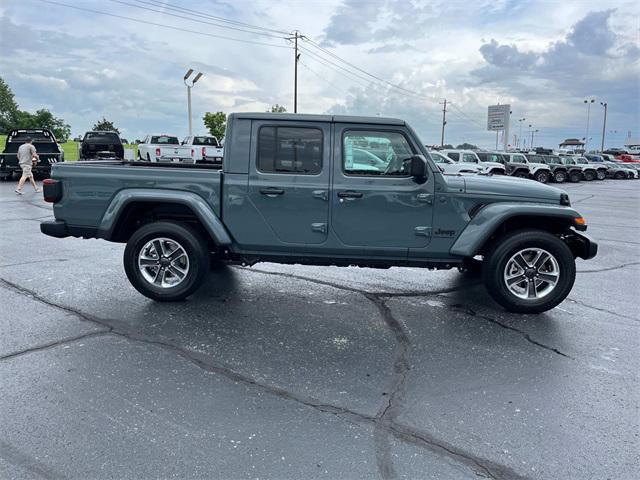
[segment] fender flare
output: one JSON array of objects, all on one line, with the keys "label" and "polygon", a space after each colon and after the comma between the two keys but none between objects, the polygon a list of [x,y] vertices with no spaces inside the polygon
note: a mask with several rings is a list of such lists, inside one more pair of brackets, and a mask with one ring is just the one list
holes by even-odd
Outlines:
[{"label": "fender flare", "polygon": [[481,248],[491,235],[495,233],[505,221],[518,217],[544,217],[565,220],[568,226],[574,225],[574,219],[581,216],[573,209],[566,206],[536,203],[523,203],[497,202],[486,206],[479,211],[467,225],[458,237],[450,249],[450,253],[455,256],[472,257],[478,254]]},{"label": "fender flare", "polygon": [[180,204],[190,208],[200,221],[217,245],[224,246],[231,245],[232,241],[230,236],[223,224],[211,207],[203,198],[192,192],[157,189],[125,189],[119,191],[112,199],[103,216],[97,231],[98,238],[111,239],[121,214],[128,205],[135,202]]}]

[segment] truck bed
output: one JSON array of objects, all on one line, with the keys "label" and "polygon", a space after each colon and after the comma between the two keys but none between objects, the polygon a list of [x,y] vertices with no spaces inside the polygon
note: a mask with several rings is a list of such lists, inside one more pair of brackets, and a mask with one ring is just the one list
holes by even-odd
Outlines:
[{"label": "truck bed", "polygon": [[[122,194],[124,190],[139,191],[147,189],[156,193],[161,190],[190,192],[199,196],[211,207],[216,214],[220,215],[221,175],[219,169],[207,165],[167,164],[148,162],[97,161],[57,164],[52,167],[51,177],[62,182],[62,199],[53,205],[55,218],[63,218],[69,226],[84,227],[97,227],[116,195]],[[176,168],[182,169],[178,174]]]}]

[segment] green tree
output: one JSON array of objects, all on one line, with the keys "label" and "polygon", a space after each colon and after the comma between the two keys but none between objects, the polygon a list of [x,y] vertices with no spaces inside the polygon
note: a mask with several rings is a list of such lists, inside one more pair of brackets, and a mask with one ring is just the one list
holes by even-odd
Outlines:
[{"label": "green tree", "polygon": [[203,118],[204,123],[210,134],[214,136],[220,141],[225,135],[226,127],[226,113],[219,111],[214,113],[210,112],[206,112]]},{"label": "green tree", "polygon": [[71,129],[70,125],[66,124],[63,119],[56,117],[47,109],[40,109],[34,114],[24,111],[18,111],[17,116],[17,120],[14,128],[35,129],[46,128],[52,131],[58,141],[63,143],[67,141],[71,134]]},{"label": "green tree", "polygon": [[272,113],[283,113],[287,112],[287,110],[284,106],[277,104],[271,106],[270,110],[266,111],[269,112],[269,111]]},{"label": "green tree", "polygon": [[108,120],[104,117],[96,123],[93,127],[94,132],[95,131],[113,131],[119,134],[119,129],[115,126],[113,122]]},{"label": "green tree", "polygon": [[478,149],[478,147],[476,145],[468,143],[464,142],[466,143],[461,144],[456,147],[457,149],[474,150]]},{"label": "green tree", "polygon": [[0,134],[6,134],[10,130],[15,127],[17,119],[18,110],[18,106],[15,100],[14,94],[6,82],[0,77]]}]

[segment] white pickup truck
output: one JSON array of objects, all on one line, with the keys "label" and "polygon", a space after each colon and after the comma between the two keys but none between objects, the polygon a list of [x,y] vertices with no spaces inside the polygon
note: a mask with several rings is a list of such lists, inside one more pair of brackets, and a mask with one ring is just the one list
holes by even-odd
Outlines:
[{"label": "white pickup truck", "polygon": [[177,136],[162,134],[153,134],[146,136],[142,142],[138,146],[138,152],[137,157],[139,161],[158,162],[194,163],[190,147],[181,146]]},{"label": "white pickup truck", "polygon": [[223,148],[215,136],[188,136],[183,139],[182,144],[184,146],[189,146],[191,149],[191,155],[195,162],[198,163],[218,165],[222,166],[223,154]]}]

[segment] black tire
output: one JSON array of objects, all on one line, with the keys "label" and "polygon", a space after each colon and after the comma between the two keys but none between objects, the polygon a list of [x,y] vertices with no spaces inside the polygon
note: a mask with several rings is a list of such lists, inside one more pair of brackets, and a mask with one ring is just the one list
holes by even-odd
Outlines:
[{"label": "black tire", "polygon": [[582,177],[582,172],[578,171],[574,171],[569,174],[569,181],[572,183],[577,183],[581,181]]},{"label": "black tire", "polygon": [[605,180],[607,175],[606,170],[602,169],[599,169],[597,172],[597,180],[601,180],[599,181]]},{"label": "black tire", "polygon": [[[124,254],[124,266],[127,277],[136,290],[145,296],[154,300],[166,302],[183,300],[196,291],[201,284],[209,267],[209,252],[205,241],[195,230],[185,224],[170,222],[154,222],[141,227],[132,235],[127,243]],[[159,286],[146,279],[137,263],[142,249],[151,241],[160,238],[168,239],[180,245],[186,254],[188,262],[187,273],[176,286]],[[167,271],[172,267],[167,266]]]},{"label": "black tire", "polygon": [[146,154],[147,160],[149,162],[151,162],[151,159],[149,153]]},{"label": "black tire", "polygon": [[539,170],[534,176],[534,180],[535,180],[541,183],[546,183],[548,182],[550,178],[549,173],[545,170]]},{"label": "black tire", "polygon": [[137,157],[139,161],[142,161],[143,160],[141,155],[139,151],[137,153]]},{"label": "black tire", "polygon": [[587,181],[592,181],[596,179],[597,177],[597,175],[595,171],[590,170],[586,170],[583,174],[584,176],[584,180]]},{"label": "black tire", "polygon": [[553,177],[555,182],[558,183],[564,183],[567,179],[567,173],[563,170],[559,170],[555,172],[554,171]]},{"label": "black tire", "polygon": [[528,173],[527,173],[524,171],[521,170],[515,173],[517,174],[513,175],[518,178],[528,178]]},{"label": "black tire", "polygon": [[[545,231],[532,229],[527,229],[514,232],[499,239],[490,253],[485,258],[483,268],[483,281],[488,292],[496,301],[510,312],[521,313],[540,313],[555,307],[567,297],[574,284],[576,272],[574,256],[568,246],[559,238]],[[544,250],[552,256],[557,263],[559,270],[556,284],[550,291],[540,298],[521,298],[511,291],[507,286],[505,277],[507,265],[518,252],[531,248],[536,248]],[[536,270],[531,275],[544,273]],[[525,280],[527,287],[531,280]]]},{"label": "black tire", "polygon": [[614,178],[620,180],[620,179],[624,179],[626,178],[626,174],[624,172],[620,171],[619,171],[614,174]]}]

